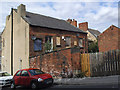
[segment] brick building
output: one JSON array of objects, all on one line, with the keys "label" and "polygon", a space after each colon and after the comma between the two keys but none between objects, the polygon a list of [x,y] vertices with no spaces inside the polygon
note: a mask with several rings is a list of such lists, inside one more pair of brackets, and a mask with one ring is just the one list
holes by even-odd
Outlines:
[{"label": "brick building", "polygon": [[110,26],[110,27],[106,29],[103,33],[100,34],[98,40],[99,52],[103,52],[113,50],[120,49],[120,29],[117,27],[113,25]]},{"label": "brick building", "polygon": [[84,23],[79,23],[79,29],[81,29],[87,32],[88,34],[87,33],[88,42],[96,42],[98,38],[98,37],[100,34],[100,32],[99,31],[94,29],[88,28],[88,22],[82,22]]},{"label": "brick building", "polygon": [[[79,29],[80,29],[88,33],[87,36],[88,41],[88,45],[93,42],[96,42],[98,37],[100,34],[101,33],[97,30],[88,28],[88,22],[82,22],[84,23],[79,23]],[[75,19],[71,20],[73,19],[68,19],[67,22],[68,22],[72,25],[76,27],[77,27],[77,21]]]},{"label": "brick building", "polygon": [[42,15],[29,12],[26,11],[25,5],[21,4],[17,9],[12,9],[11,14],[7,16],[6,21],[6,25],[4,30],[2,33],[2,39],[3,43],[2,48],[2,56],[4,56],[4,58],[2,58],[2,70],[8,71],[9,73],[14,74],[18,69],[25,68],[29,68],[29,57],[36,56],[41,54],[47,51],[46,47],[49,46],[50,46],[49,52],[66,48],[71,48],[76,46],[80,47],[80,52],[85,53],[83,52],[87,52],[87,33],[83,31],[76,27],[75,27],[64,20],[54,18],[47,16]]}]

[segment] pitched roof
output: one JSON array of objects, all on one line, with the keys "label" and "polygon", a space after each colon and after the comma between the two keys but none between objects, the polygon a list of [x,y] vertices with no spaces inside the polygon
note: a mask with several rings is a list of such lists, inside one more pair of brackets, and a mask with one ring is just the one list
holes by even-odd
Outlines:
[{"label": "pitched roof", "polygon": [[[31,25],[35,26],[39,26],[44,27],[56,29],[70,31],[75,32],[79,32],[87,34],[88,33],[84,31],[79,29],[79,28],[76,27],[70,24],[66,21],[65,20],[57,19],[52,17],[46,16],[39,14],[32,13],[30,12],[26,12],[26,17],[23,17],[25,21]],[[13,9],[16,11],[17,11],[17,9]]]},{"label": "pitched roof", "polygon": [[103,31],[99,36],[99,37],[109,30],[111,29],[115,30],[111,27],[115,27],[119,29],[120,29],[120,28],[114,25],[109,26],[105,31]]},{"label": "pitched roof", "polygon": [[100,35],[102,33],[97,30],[91,29],[89,27],[88,31],[94,35],[96,37]]}]

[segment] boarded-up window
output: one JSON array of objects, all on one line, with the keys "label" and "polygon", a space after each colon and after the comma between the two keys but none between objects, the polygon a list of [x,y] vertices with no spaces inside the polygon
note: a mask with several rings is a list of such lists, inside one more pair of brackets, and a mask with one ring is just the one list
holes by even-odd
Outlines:
[{"label": "boarded-up window", "polygon": [[77,41],[74,41],[74,45],[76,46],[77,45]]},{"label": "boarded-up window", "polygon": [[70,37],[66,37],[65,39],[66,43],[65,45],[67,46],[71,46],[71,38]]},{"label": "boarded-up window", "polygon": [[83,39],[81,38],[79,38],[79,46],[82,47],[83,47]]},{"label": "boarded-up window", "polygon": [[42,40],[40,39],[36,39],[34,42],[34,51],[41,51],[42,49]]},{"label": "boarded-up window", "polygon": [[60,37],[56,37],[56,45],[59,46],[60,46]]}]

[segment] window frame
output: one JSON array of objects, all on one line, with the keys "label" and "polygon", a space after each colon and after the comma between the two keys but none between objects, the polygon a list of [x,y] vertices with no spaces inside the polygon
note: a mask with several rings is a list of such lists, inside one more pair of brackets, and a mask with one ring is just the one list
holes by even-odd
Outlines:
[{"label": "window frame", "polygon": [[[47,44],[48,40],[51,45],[51,50],[50,51],[54,50],[53,49],[53,45],[54,41],[53,40],[53,36],[47,35],[45,37],[45,44],[46,42]],[[47,39],[47,40],[46,41],[46,39]]]}]

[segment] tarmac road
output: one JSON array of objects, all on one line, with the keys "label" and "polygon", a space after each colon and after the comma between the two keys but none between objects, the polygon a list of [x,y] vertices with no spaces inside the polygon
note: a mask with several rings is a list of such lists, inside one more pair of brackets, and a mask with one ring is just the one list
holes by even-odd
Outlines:
[{"label": "tarmac road", "polygon": [[[82,89],[86,89],[84,88],[88,89],[92,88],[93,89],[99,89],[102,88],[100,89],[104,88],[109,89],[107,90],[111,89],[115,90],[120,90],[120,89],[118,89],[118,85],[116,84],[109,84],[103,85],[105,84],[101,85],[103,84],[99,85],[98,84],[96,85],[54,85],[50,87],[39,89],[36,90],[61,90],[66,89],[71,90],[78,89],[76,90]],[[30,90],[32,89],[22,87],[18,87],[14,90],[24,90],[22,89],[26,90]],[[13,90],[9,87],[5,87],[0,90]]]},{"label": "tarmac road", "polygon": [[[54,80],[54,85],[50,87],[39,89],[37,90],[61,90],[65,89],[66,90],[66,89],[71,90],[77,89],[77,90],[81,89],[79,90],[84,89],[91,89],[91,88],[95,90],[102,89],[104,88],[106,90],[106,89],[109,90],[113,89],[111,90],[120,90],[120,75],[114,75],[114,76],[98,77],[91,77],[81,78],[83,79],[79,78],[74,78],[68,79],[70,78],[66,79],[67,78],[63,79],[60,79]],[[28,88],[19,87],[14,90],[24,90],[22,89],[28,90],[32,90]],[[0,89],[1,90],[13,90],[9,87],[3,87],[5,88]],[[118,84],[119,82],[119,86]]]}]

